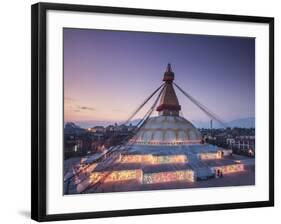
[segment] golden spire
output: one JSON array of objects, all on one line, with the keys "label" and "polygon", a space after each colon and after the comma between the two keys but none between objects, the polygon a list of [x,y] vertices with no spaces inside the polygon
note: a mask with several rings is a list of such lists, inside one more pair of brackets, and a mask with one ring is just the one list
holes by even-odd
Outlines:
[{"label": "golden spire", "polygon": [[170,115],[179,116],[179,111],[181,110],[181,106],[180,106],[174,89],[172,83],[174,79],[174,74],[171,68],[171,64],[169,63],[168,63],[166,71],[164,74],[163,81],[165,81],[164,91],[163,92],[160,101],[160,103],[156,110],[158,111],[160,115]]}]

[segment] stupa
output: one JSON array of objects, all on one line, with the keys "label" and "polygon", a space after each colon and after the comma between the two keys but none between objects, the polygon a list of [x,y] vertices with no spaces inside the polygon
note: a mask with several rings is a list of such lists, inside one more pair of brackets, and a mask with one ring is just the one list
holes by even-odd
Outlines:
[{"label": "stupa", "polygon": [[228,158],[232,150],[221,149],[216,146],[208,144],[203,142],[201,135],[197,128],[189,121],[180,115],[181,108],[173,84],[175,76],[170,64],[168,64],[163,78],[164,85],[161,93],[159,105],[155,108],[159,116],[149,118],[139,129],[129,141],[127,146],[120,146],[113,150],[109,148],[110,155],[106,152],[100,155],[93,155],[83,160],[74,170],[75,180],[68,185],[68,192],[77,193],[122,191],[160,189],[173,188],[177,188],[187,183],[191,184],[199,181],[217,177],[229,173],[240,172],[244,170],[244,164],[232,160]]},{"label": "stupa", "polygon": [[132,139],[135,140],[135,144],[149,144],[156,145],[154,144],[163,145],[186,144],[194,144],[202,142],[201,135],[194,125],[183,117],[179,116],[179,112],[181,109],[178,99],[173,86],[174,74],[171,68],[171,64],[168,64],[166,71],[164,74],[163,80],[165,83],[161,97],[159,106],[155,109],[159,112],[159,116],[150,118],[140,130],[137,135]]}]

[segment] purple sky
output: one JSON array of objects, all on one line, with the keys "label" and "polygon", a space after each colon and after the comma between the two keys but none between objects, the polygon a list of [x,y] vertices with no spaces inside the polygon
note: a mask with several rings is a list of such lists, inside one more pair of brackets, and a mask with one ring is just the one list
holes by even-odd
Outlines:
[{"label": "purple sky", "polygon": [[[162,83],[162,79],[167,63],[171,63],[175,74],[175,82],[225,121],[255,116],[255,38],[248,38],[178,34],[168,34],[139,32],[107,31],[84,29],[76,29],[64,28],[64,75],[65,121],[83,122],[92,125],[100,123],[125,120],[140,103]],[[208,121],[208,117],[176,90],[182,109],[183,114],[188,120]],[[144,109],[137,117],[141,116],[145,111]]]}]

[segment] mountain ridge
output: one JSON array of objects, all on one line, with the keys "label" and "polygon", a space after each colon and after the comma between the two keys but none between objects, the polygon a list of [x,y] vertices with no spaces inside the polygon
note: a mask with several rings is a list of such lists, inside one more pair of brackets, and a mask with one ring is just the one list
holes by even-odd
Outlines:
[{"label": "mountain ridge", "polygon": [[[241,118],[232,120],[226,123],[227,126],[232,128],[236,127],[241,128],[255,128],[255,118],[253,117],[247,117],[245,118]],[[97,121],[93,120],[91,121],[80,121],[73,122],[77,125],[78,125],[83,128],[88,128],[101,125],[104,126],[113,125],[117,122],[111,121]],[[210,121],[204,121],[194,120],[190,120],[194,125],[195,127],[200,128],[210,128]],[[218,123],[219,122],[213,121],[213,128],[223,128],[223,126]],[[135,119],[130,122],[132,125],[136,125],[140,120],[141,119]],[[116,123],[119,125],[123,123],[119,121],[119,122]]]}]

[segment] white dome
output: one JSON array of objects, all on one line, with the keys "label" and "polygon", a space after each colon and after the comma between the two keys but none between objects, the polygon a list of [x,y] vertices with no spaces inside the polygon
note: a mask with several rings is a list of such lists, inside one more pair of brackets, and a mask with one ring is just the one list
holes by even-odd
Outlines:
[{"label": "white dome", "polygon": [[153,117],[148,120],[144,126],[143,126],[132,140],[136,144],[164,144],[162,145],[169,144],[167,145],[174,144],[194,144],[201,143],[201,136],[200,132],[196,129],[192,123],[188,121],[184,118],[179,116],[156,116],[158,117]]}]

